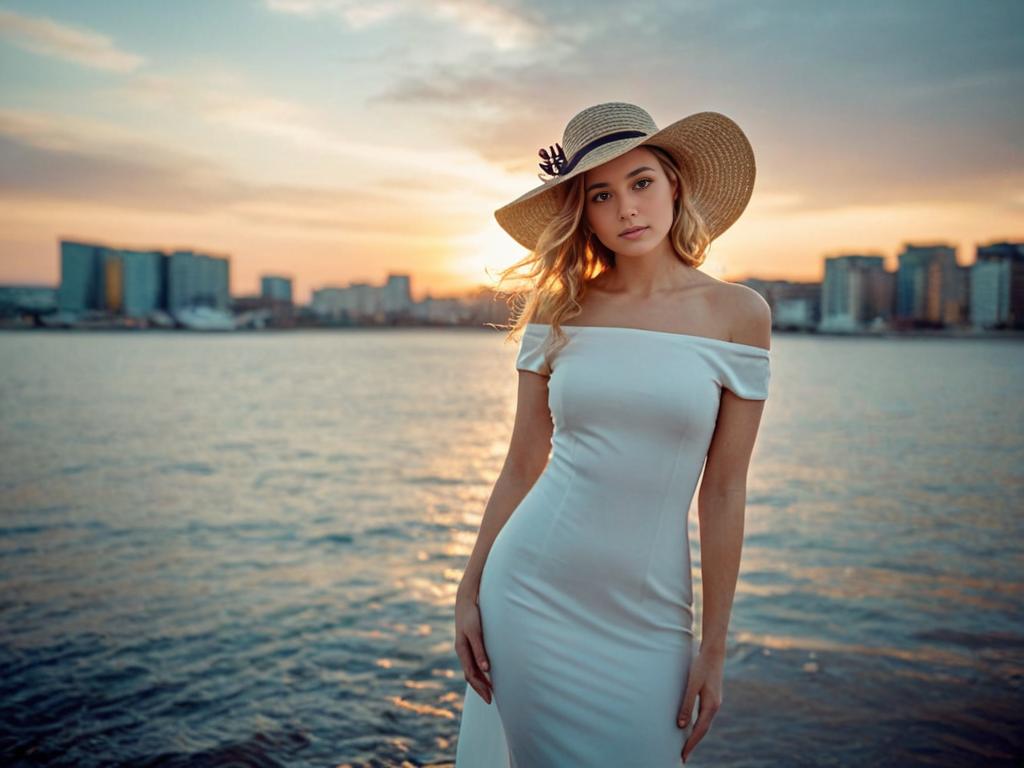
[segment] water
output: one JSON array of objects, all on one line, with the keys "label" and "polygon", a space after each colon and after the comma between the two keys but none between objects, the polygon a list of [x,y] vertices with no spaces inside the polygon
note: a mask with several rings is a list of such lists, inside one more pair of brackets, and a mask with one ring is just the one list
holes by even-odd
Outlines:
[{"label": "water", "polygon": [[[0,333],[0,763],[17,765],[439,766],[452,763],[464,682],[452,645],[454,593],[510,436],[515,397],[514,348],[495,332],[415,329],[237,335]],[[1024,379],[1024,345],[1006,341],[820,339],[779,335],[773,342],[773,385],[750,472],[743,563],[731,620],[723,707],[689,764],[743,766],[908,765],[1019,765],[1024,755],[1024,415],[1018,386]],[[694,507],[691,534],[699,599],[699,535]]]}]

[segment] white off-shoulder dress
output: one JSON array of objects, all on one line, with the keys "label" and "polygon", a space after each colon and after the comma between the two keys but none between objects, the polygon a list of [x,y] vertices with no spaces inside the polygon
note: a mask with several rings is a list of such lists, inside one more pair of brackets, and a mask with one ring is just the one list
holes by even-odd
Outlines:
[{"label": "white off-shoulder dress", "polygon": [[744,399],[767,399],[770,379],[770,351],[761,347],[700,336],[625,327],[562,326],[571,339],[546,365],[541,350],[551,326],[529,323],[524,330],[515,367],[548,376],[548,400],[554,426],[549,463],[495,538],[482,572],[479,595],[484,642],[491,665],[492,703],[488,704],[467,683],[457,746],[456,768],[604,768],[610,766],[679,767],[682,746],[694,723],[680,729],[676,723],[693,653],[693,600],[687,515],[714,431],[723,386]]}]

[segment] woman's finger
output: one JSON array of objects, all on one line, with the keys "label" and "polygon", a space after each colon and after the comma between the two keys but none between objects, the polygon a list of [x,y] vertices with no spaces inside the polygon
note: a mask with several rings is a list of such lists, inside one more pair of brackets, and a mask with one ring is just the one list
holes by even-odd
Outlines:
[{"label": "woman's finger", "polygon": [[710,700],[705,703],[703,695],[700,701],[697,721],[692,732],[684,744],[682,755],[684,763],[710,728],[711,723],[718,708],[718,704]]},{"label": "woman's finger", "polygon": [[691,678],[688,682],[684,697],[677,716],[677,725],[681,728],[686,728],[690,723],[692,719],[692,715],[699,686],[695,677],[691,676]]},{"label": "woman's finger", "polygon": [[476,663],[480,670],[489,671],[489,661],[485,649],[481,633],[477,631],[467,630],[466,636],[470,644]]},{"label": "woman's finger", "polygon": [[463,634],[456,644],[456,651],[463,669],[465,679],[481,697],[490,705],[491,699],[491,689],[490,682],[486,679],[478,668],[469,643]]}]

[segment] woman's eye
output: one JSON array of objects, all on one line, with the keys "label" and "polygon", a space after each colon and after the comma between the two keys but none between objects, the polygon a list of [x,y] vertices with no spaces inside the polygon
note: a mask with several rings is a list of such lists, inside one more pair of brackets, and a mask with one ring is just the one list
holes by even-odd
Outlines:
[{"label": "woman's eye", "polygon": [[[637,181],[635,187],[645,182],[648,183],[639,189],[646,189],[653,183],[653,179],[647,178],[646,177]],[[595,195],[591,200],[595,203],[602,202],[601,196],[609,193],[604,192],[600,192]]]}]

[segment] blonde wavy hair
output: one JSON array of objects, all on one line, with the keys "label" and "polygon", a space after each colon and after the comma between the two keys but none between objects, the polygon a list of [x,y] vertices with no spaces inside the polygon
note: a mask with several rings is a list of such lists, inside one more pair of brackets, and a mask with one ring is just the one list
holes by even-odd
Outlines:
[{"label": "blonde wavy hair", "polygon": [[[507,280],[525,281],[526,287],[510,291],[507,303],[512,309],[510,324],[501,327],[509,329],[507,338],[512,339],[532,321],[549,323],[553,329],[545,350],[545,360],[550,365],[551,357],[569,341],[560,324],[579,315],[587,281],[615,266],[615,254],[596,237],[585,220],[585,174],[581,173],[554,189],[560,203],[559,210],[541,233],[536,248],[520,261],[499,272],[498,291]],[[705,261],[711,240],[705,221],[693,203],[688,181],[674,155],[661,147],[646,144],[641,146],[654,153],[666,176],[678,183],[679,194],[674,201],[673,220],[667,237],[677,257],[686,265],[698,267]]]}]

